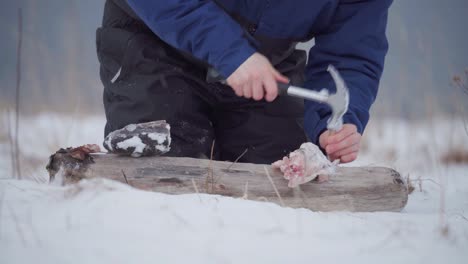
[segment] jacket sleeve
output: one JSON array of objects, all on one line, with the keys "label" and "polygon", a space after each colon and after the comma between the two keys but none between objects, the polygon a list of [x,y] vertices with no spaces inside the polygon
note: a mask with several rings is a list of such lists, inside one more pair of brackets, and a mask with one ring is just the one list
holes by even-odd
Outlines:
[{"label": "jacket sleeve", "polygon": [[244,35],[245,33],[241,26],[236,22],[213,1],[195,0],[127,0],[128,3],[135,12],[155,34],[167,43],[176,48],[189,53],[211,65],[226,78],[230,76],[243,62],[256,51]]},{"label": "jacket sleeve", "polygon": [[[376,97],[380,79],[383,69],[385,56],[388,49],[388,44],[385,31],[387,22],[388,9],[393,0],[342,0],[338,5],[334,15],[328,26],[321,32],[315,36],[315,46],[311,48],[306,72],[306,87],[314,90],[329,89],[332,94],[335,90],[333,80],[326,70],[329,64],[333,64],[338,70],[347,84],[350,94],[350,101],[348,111],[344,117],[344,123],[355,124],[361,135],[369,119],[369,110]],[[327,121],[331,114],[331,109],[326,105],[306,100],[305,104],[304,127],[311,141],[317,144],[320,134],[326,129]]]}]

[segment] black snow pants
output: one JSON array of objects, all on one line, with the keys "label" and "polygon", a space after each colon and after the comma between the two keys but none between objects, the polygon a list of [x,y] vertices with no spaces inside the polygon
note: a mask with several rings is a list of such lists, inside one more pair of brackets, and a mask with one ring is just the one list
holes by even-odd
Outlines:
[{"label": "black snow pants", "polygon": [[[233,161],[247,150],[239,162],[270,163],[281,158],[307,141],[302,125],[303,115],[303,100],[280,96],[274,102],[258,101],[238,97],[230,87],[219,83],[210,83],[206,81],[207,67],[196,62],[162,41],[141,22],[112,1],[108,0],[105,7],[103,25],[97,31],[97,51],[100,64],[100,75],[104,88],[103,99],[106,117],[105,135],[132,123],[139,123],[165,119],[171,126],[171,151],[166,155],[202,158],[210,158],[212,142],[215,141],[213,158],[217,160],[226,160]],[[296,72],[282,72],[294,80]]]}]

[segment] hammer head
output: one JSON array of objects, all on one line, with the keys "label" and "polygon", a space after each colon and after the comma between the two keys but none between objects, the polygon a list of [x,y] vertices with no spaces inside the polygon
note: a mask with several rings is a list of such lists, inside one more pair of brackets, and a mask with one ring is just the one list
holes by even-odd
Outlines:
[{"label": "hammer head", "polygon": [[342,128],[343,122],[343,115],[347,112],[349,103],[349,91],[344,81],[337,70],[333,65],[329,65],[327,70],[331,75],[334,81],[336,88],[336,93],[329,95],[327,102],[330,106],[332,110],[332,116],[328,119],[327,129],[334,131],[338,131]]}]

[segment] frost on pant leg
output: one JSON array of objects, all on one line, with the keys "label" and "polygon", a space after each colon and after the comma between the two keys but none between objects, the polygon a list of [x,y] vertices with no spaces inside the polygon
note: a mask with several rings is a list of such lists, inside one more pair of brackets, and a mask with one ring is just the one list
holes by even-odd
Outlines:
[{"label": "frost on pant leg", "polygon": [[168,152],[170,149],[171,140],[170,133],[170,125],[163,120],[152,122],[128,125],[121,129],[111,132],[105,139],[103,146],[111,153],[126,155],[134,157],[147,156],[161,155]]}]

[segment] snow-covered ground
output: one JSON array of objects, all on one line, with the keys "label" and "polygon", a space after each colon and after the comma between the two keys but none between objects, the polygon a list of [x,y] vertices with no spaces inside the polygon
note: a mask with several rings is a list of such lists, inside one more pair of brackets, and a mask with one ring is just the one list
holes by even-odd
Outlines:
[{"label": "snow-covered ground", "polygon": [[283,208],[278,205],[217,196],[192,194],[176,196],[140,191],[119,183],[103,180],[83,181],[77,185],[64,187],[48,185],[44,167],[48,155],[60,147],[102,142],[103,117],[65,117],[49,114],[31,118],[23,118],[20,127],[23,176],[31,180],[20,181],[12,179],[5,115],[0,122],[0,263],[238,263],[338,263],[466,263],[468,256],[468,164],[447,164],[441,161],[445,155],[456,150],[468,152],[468,138],[462,119],[435,118],[429,121],[411,122],[400,120],[374,120],[367,129],[360,159],[349,166],[368,165],[385,165],[396,169],[416,187],[402,213],[357,213],[341,212],[323,213],[300,209]]}]

